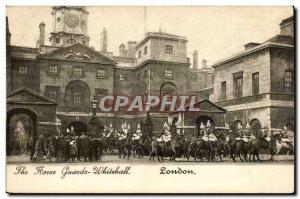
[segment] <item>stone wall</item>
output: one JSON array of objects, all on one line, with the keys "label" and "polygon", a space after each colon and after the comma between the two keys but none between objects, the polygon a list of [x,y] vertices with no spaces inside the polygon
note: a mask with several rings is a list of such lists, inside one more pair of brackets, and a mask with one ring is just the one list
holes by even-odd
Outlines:
[{"label": "stone wall", "polygon": [[[39,70],[39,66],[35,64],[35,60],[16,59],[12,58],[11,63],[11,91],[13,91],[24,87],[28,88],[37,92],[39,92],[40,78]],[[19,67],[21,67],[23,66],[27,67],[27,74],[19,74]]]},{"label": "stone wall", "polygon": [[259,93],[270,93],[270,53],[268,47],[267,49],[261,50],[247,55],[229,62],[216,67],[214,77],[214,101],[217,102],[221,101],[221,82],[226,81],[226,100],[235,99],[234,95],[233,76],[234,73],[243,71],[243,97],[252,95],[252,74],[258,72],[259,72]]},{"label": "stone wall", "polygon": [[[65,99],[65,89],[69,83],[76,80],[80,80],[88,85],[90,92],[90,99],[92,99],[95,94],[95,89],[107,89],[107,93],[111,95],[113,94],[114,67],[111,65],[103,65],[90,63],[61,61],[57,60],[41,60],[41,58],[38,62],[40,69],[40,82],[41,80],[40,86],[41,94],[45,95],[45,90],[46,86],[60,86],[60,98],[58,101],[58,106],[64,106]],[[81,67],[83,71],[83,76],[79,78],[73,75],[73,67]],[[53,75],[49,74],[49,67],[57,65],[59,71],[58,75]],[[97,69],[103,69],[107,72],[104,78],[97,78]]]}]

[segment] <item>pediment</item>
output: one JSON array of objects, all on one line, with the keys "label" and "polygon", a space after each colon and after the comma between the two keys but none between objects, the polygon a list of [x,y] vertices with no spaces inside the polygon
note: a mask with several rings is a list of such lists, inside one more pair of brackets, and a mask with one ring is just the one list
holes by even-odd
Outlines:
[{"label": "pediment", "polygon": [[111,59],[100,53],[82,44],[77,43],[73,45],[66,47],[59,48],[53,51],[43,54],[40,55],[36,58],[45,59],[52,59],[57,60],[72,61],[83,62],[98,63],[106,65],[116,65],[117,63]]},{"label": "pediment", "polygon": [[14,91],[7,96],[7,103],[10,104],[18,103],[37,104],[50,104],[54,105],[57,104],[53,101],[39,94],[38,93],[27,88],[22,88],[15,91]]},{"label": "pediment", "polygon": [[[199,108],[201,110],[199,111],[212,112],[225,112],[227,111],[223,108],[215,104],[207,99],[205,99],[195,103],[194,106],[195,108]],[[188,106],[185,108],[187,109],[190,107]]]}]

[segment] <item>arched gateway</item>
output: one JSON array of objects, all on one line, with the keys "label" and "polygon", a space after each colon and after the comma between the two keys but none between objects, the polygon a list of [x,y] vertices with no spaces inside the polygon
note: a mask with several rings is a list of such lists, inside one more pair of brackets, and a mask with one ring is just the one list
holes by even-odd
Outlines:
[{"label": "arched gateway", "polygon": [[32,110],[24,108],[16,108],[7,112],[6,135],[6,149],[7,155],[12,155],[27,154],[32,153],[32,146],[34,142],[35,143],[37,132],[37,115]]},{"label": "arched gateway", "polygon": [[54,133],[56,129],[56,103],[53,101],[43,96],[38,93],[27,88],[23,88],[12,92],[8,94],[7,99],[7,107],[6,130],[6,135],[7,147],[6,149],[7,155],[17,155],[26,153],[32,156],[36,139],[39,134],[49,135]]},{"label": "arched gateway", "polygon": [[69,123],[67,127],[70,131],[72,131],[77,135],[81,135],[82,132],[87,132],[87,125],[84,123],[80,121],[74,121],[70,123]]}]

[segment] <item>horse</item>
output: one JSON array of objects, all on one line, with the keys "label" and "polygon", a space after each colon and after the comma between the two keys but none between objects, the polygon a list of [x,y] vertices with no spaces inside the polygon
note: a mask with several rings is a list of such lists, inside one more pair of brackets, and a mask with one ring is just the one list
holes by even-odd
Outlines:
[{"label": "horse", "polygon": [[135,158],[136,153],[137,154],[139,159],[144,156],[143,143],[141,138],[137,140],[133,140],[132,143],[132,147],[133,157]]},{"label": "horse", "polygon": [[184,156],[182,157],[187,158],[188,154],[188,150],[190,142],[184,137],[182,137],[179,135],[175,135],[172,139],[169,146],[168,152],[170,157],[170,161],[176,161],[176,157],[181,156],[179,157]]},{"label": "horse", "polygon": [[159,161],[160,161],[159,156],[163,162],[164,160],[163,154],[164,150],[164,143],[162,142],[159,143],[157,140],[153,139],[151,142],[151,147],[150,158],[149,160],[153,159],[154,161],[154,156],[156,156],[158,160]]},{"label": "horse", "polygon": [[118,146],[119,158],[122,158],[122,155],[124,159],[127,155],[127,157],[129,160],[131,155],[132,149],[132,136],[128,131],[127,137],[123,140],[118,140]]},{"label": "horse", "polygon": [[275,143],[275,154],[273,155],[277,155],[277,156],[284,153],[285,152],[286,159],[285,157],[286,160],[287,158],[287,156],[294,151],[293,141],[292,140],[288,141],[290,140],[285,141],[287,140],[282,140],[280,136],[274,135]]},{"label": "horse", "polygon": [[207,160],[210,161],[211,156],[212,146],[210,141],[205,141],[201,138],[194,138],[190,143],[188,150],[187,161],[189,161],[189,156],[193,154],[194,154],[194,159],[195,163],[197,161],[197,157],[199,157],[201,160],[202,162],[202,153],[205,153],[206,155]]},{"label": "horse", "polygon": [[[242,162],[245,160],[246,162],[247,160],[247,156],[250,150],[251,146],[251,141],[249,141],[247,142],[242,139],[238,140],[236,140],[231,142],[230,151],[230,155],[232,160],[235,162],[235,157],[238,156]],[[244,158],[244,159],[243,161],[242,154]]]},{"label": "horse", "polygon": [[272,135],[270,141],[266,140],[264,137],[260,137],[253,140],[252,140],[251,144],[251,148],[250,153],[249,160],[251,160],[251,155],[253,161],[256,161],[255,157],[257,157],[257,160],[260,161],[261,161],[259,157],[259,150],[262,149],[269,151],[271,156],[270,159],[271,160],[273,160],[273,157],[275,153],[276,141],[276,140]]},{"label": "horse", "polygon": [[226,156],[229,151],[229,145],[224,134],[225,133],[220,133],[216,136],[217,138],[217,140],[215,141],[211,141],[211,160],[212,162],[217,155],[221,161],[223,161],[222,156],[222,154],[224,158]]}]

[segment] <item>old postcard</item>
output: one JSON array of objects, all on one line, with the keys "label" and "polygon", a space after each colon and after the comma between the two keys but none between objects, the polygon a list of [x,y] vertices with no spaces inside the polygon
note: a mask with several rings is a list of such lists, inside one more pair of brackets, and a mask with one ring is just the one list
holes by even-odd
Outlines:
[{"label": "old postcard", "polygon": [[49,6],[6,6],[6,13],[6,165],[6,189],[8,193],[204,193],[294,193],[295,103],[294,7],[161,7]]}]

